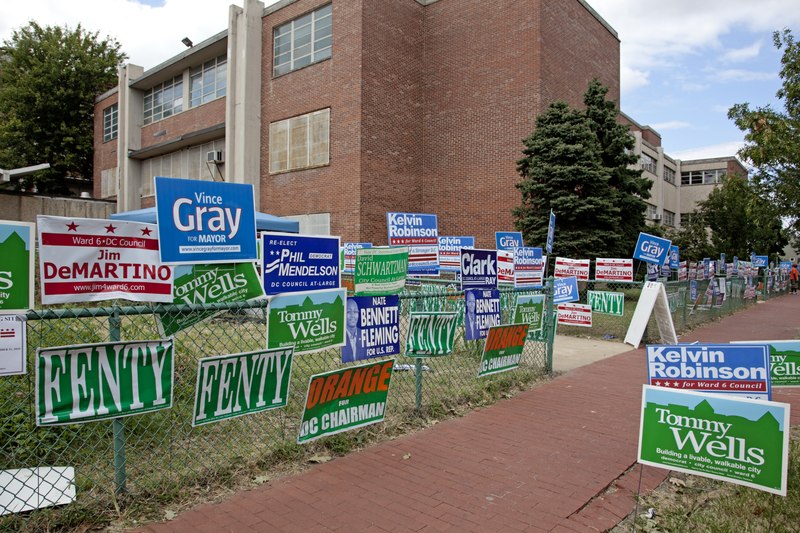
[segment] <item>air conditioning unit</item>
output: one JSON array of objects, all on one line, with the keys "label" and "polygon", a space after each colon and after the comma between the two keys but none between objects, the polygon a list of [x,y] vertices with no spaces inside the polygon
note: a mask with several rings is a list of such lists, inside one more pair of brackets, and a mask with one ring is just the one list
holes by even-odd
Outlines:
[{"label": "air conditioning unit", "polygon": [[660,221],[662,218],[662,214],[658,213],[654,213],[651,218],[654,221]]},{"label": "air conditioning unit", "polygon": [[224,156],[222,151],[208,151],[207,154],[207,162],[210,163],[215,163],[215,164],[224,162]]}]

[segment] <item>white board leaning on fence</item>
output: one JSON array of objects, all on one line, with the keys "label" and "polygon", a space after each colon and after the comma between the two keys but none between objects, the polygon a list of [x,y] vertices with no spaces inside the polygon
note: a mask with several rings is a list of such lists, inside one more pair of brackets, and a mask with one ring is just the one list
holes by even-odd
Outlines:
[{"label": "white board leaning on fence", "polygon": [[654,311],[661,344],[677,344],[677,338],[664,285],[659,282],[645,282],[625,338],[624,342],[638,348],[651,315]]}]

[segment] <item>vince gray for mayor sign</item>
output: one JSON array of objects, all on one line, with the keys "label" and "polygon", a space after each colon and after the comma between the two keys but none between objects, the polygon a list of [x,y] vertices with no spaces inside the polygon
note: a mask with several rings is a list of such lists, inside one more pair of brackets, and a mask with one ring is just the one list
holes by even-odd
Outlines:
[{"label": "vince gray for mayor sign", "polygon": [[192,425],[196,426],[285,406],[289,390],[293,353],[293,347],[288,348],[203,358],[198,361],[196,393]]},{"label": "vince gray for mayor sign", "polygon": [[339,237],[325,237],[305,235],[262,233],[263,281],[266,294],[270,294],[340,288]]},{"label": "vince gray for mayor sign", "polygon": [[37,350],[36,379],[36,394],[37,426],[45,426],[94,421],[170,408],[172,404],[173,362],[173,339],[156,341],[133,341],[56,347]]},{"label": "vince gray for mayor sign", "polygon": [[769,376],[769,350],[766,344],[694,344],[682,345],[647,345],[647,352],[649,384],[669,388],[732,394],[754,399],[771,399],[771,388]]},{"label": "vince gray for mayor sign", "polygon": [[155,181],[156,209],[157,214],[160,258],[164,264],[195,263],[228,263],[257,260],[255,208],[253,186],[249,184],[225,183],[162,177],[156,176]]}]

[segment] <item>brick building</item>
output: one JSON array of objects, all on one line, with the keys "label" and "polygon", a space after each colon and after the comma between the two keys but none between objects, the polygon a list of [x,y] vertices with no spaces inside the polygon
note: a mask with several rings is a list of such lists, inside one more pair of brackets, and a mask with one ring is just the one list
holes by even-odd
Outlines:
[{"label": "brick building", "polygon": [[[521,156],[522,139],[532,131],[536,116],[556,99],[578,107],[590,80],[595,77],[609,88],[608,98],[619,101],[619,40],[615,31],[583,0],[283,0],[265,9],[258,0],[244,0],[244,7],[230,6],[227,29],[149,70],[130,64],[121,68],[119,86],[96,99],[94,197],[117,199],[119,211],[153,206],[153,175],[253,183],[261,211],[299,219],[302,231],[341,235],[344,241],[386,242],[386,211],[402,211],[438,214],[440,235],[476,235],[478,246],[494,246],[494,230],[513,230],[512,209],[520,203],[515,162]],[[640,153],[646,154],[657,134],[629,119]]]}]

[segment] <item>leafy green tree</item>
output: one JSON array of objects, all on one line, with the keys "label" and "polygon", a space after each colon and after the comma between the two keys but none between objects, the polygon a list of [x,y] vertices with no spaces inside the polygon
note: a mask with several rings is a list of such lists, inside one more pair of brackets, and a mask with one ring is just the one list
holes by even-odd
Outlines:
[{"label": "leafy green tree", "polygon": [[681,226],[680,230],[668,232],[666,236],[672,241],[672,244],[680,247],[681,259],[697,260],[714,255],[710,244],[709,233],[704,217],[699,213],[694,213],[690,216],[682,215],[681,220]]},{"label": "leafy green tree", "polygon": [[614,203],[614,194],[610,184],[611,172],[602,165],[602,148],[584,113],[571,108],[565,102],[555,102],[537,118],[535,131],[524,140],[523,158],[518,161],[518,170],[523,178],[517,185],[522,194],[522,205],[514,210],[515,224],[529,243],[545,243],[550,209],[557,213],[557,238],[554,245],[554,253],[570,257],[590,257],[605,256],[618,238],[617,227],[621,211]]},{"label": "leafy green tree", "polygon": [[739,152],[740,157],[752,164],[755,170],[753,175],[754,185],[772,202],[777,206],[781,213],[791,225],[791,229],[796,238],[800,233],[800,221],[796,207],[800,204],[800,47],[789,28],[773,33],[774,46],[783,50],[780,75],[783,84],[776,95],[783,105],[783,110],[774,109],[769,105],[751,108],[749,103],[739,103],[730,108],[728,115],[745,134],[746,145]]},{"label": "leafy green tree", "polygon": [[0,168],[16,168],[47,162],[52,168],[36,174],[32,180],[41,192],[66,193],[65,175],[91,179],[93,167],[93,117],[95,96],[114,86],[117,79],[117,67],[125,57],[116,41],[110,38],[100,39],[97,33],[86,32],[79,24],[74,30],[64,27],[43,27],[32,21],[28,25],[14,32],[0,50],[2,65],[0,69]]},{"label": "leafy green tree", "polygon": [[614,257],[629,257],[634,249],[640,231],[646,231],[645,215],[646,209],[645,199],[650,198],[652,182],[645,176],[640,168],[631,166],[638,163],[638,156],[633,152],[635,141],[628,128],[617,122],[618,111],[615,101],[606,100],[608,88],[602,85],[599,80],[593,78],[584,96],[585,112],[592,130],[597,137],[601,147],[602,165],[610,171],[609,185],[613,190],[612,202],[619,208],[619,236],[609,247],[609,252]]}]

